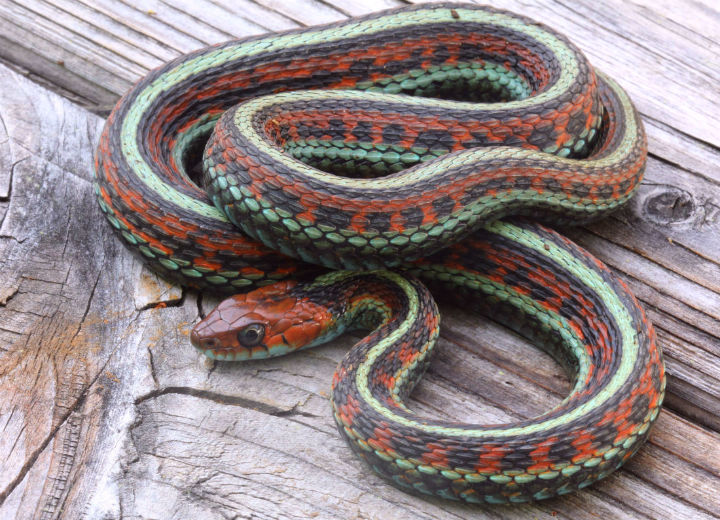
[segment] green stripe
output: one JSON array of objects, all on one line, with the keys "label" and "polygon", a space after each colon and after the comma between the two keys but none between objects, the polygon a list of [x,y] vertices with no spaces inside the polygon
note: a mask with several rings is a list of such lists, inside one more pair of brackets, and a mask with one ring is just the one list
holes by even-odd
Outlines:
[{"label": "green stripe", "polygon": [[598,409],[616,395],[618,390],[626,383],[635,365],[638,354],[638,343],[632,318],[618,296],[597,272],[587,266],[569,252],[556,244],[544,240],[535,233],[507,223],[496,222],[486,226],[487,230],[530,248],[560,264],[598,296],[612,315],[620,330],[622,341],[618,354],[621,358],[617,369],[610,381],[598,394],[582,405],[554,418],[526,426],[506,429],[495,429],[473,430],[426,425],[396,414],[373,396],[368,387],[369,373],[374,362],[393,342],[407,331],[413,320],[417,319],[417,300],[411,287],[407,282],[398,284],[404,289],[411,301],[408,317],[394,333],[379,343],[369,351],[365,362],[360,365],[356,373],[356,383],[360,395],[372,408],[385,417],[407,427],[440,435],[482,438],[487,437],[505,437],[531,434],[561,426],[580,418],[590,412]]},{"label": "green stripe", "polygon": [[[162,75],[138,94],[122,123],[121,136],[122,152],[128,164],[146,185],[164,199],[209,218],[226,221],[226,217],[213,206],[197,200],[173,188],[154,173],[150,165],[144,161],[138,147],[137,141],[140,122],[153,102],[171,86],[203,71],[243,56],[251,56],[283,49],[316,44],[373,34],[377,32],[417,25],[436,23],[452,24],[457,21],[448,9],[429,9],[394,13],[374,19],[360,22],[349,22],[343,26],[292,34],[276,35],[212,51],[184,62],[174,69]],[[528,25],[522,21],[506,14],[457,8],[456,12],[460,20],[491,24],[525,33],[549,47],[556,54],[561,66],[561,75],[557,83],[540,95],[504,104],[509,108],[528,106],[544,102],[560,94],[577,75],[578,65],[572,52],[568,52],[566,44],[537,25]],[[476,104],[432,100],[435,106],[476,107]],[[277,154],[284,161],[288,160],[282,153]]]},{"label": "green stripe", "polygon": [[[395,189],[436,176],[438,172],[483,161],[510,159],[528,162],[547,161],[547,153],[533,150],[504,146],[475,148],[437,160],[429,167],[420,167],[399,175],[369,179],[340,177],[309,166],[279,149],[270,146],[261,135],[254,131],[252,122],[258,112],[268,106],[286,102],[355,100],[365,102],[374,101],[378,103],[386,102],[417,106],[444,107],[448,109],[497,110],[497,104],[470,103],[348,90],[344,91],[297,91],[261,97],[244,103],[235,113],[234,123],[247,137],[249,142],[275,160],[293,170],[299,175],[311,178],[332,186],[357,188],[369,191],[376,190]],[[637,140],[637,127],[631,102],[623,90],[613,81],[603,75],[622,103],[626,123],[623,139],[612,153],[600,158],[578,160],[555,156],[552,162],[570,167],[595,168],[609,168],[624,161],[634,148]],[[542,95],[526,99],[537,103]],[[527,101],[503,103],[503,107]]]}]

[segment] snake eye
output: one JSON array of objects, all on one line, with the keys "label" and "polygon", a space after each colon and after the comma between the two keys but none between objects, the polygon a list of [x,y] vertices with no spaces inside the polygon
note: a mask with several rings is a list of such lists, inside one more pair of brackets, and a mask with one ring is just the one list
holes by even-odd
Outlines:
[{"label": "snake eye", "polygon": [[245,347],[252,347],[258,345],[263,340],[265,333],[265,326],[259,323],[253,323],[240,330],[237,334],[237,338],[241,345]]}]

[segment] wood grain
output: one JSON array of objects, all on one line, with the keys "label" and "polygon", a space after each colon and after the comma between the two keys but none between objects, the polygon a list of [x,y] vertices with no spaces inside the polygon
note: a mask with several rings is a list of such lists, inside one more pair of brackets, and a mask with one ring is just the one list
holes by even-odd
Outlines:
[{"label": "wood grain", "polygon": [[[187,344],[188,330],[214,299],[171,286],[149,273],[115,240],[96,207],[91,188],[91,159],[102,118],[119,96],[146,71],[182,53],[230,38],[321,23],[401,4],[393,0],[220,1],[9,0],[0,4],[0,56],[13,67],[0,67],[0,450],[0,518],[545,518],[717,518],[720,483],[720,145],[718,93],[720,12],[708,2],[501,1],[496,5],[521,12],[566,32],[598,66],[618,79],[638,104],[647,126],[651,152],[646,179],[630,207],[589,228],[562,230],[614,268],[641,300],[657,328],[669,375],[667,404],[647,446],[623,470],[584,492],[533,506],[473,508],[407,496],[376,478],[352,455],[334,429],[327,395],[334,367],[355,338],[346,337],[329,346],[277,360],[241,365],[206,362]],[[501,422],[532,416],[559,402],[570,388],[563,372],[549,358],[506,330],[464,311],[446,297],[440,353],[413,396],[412,407],[424,413],[462,420]],[[22,76],[37,77],[57,95]]]}]

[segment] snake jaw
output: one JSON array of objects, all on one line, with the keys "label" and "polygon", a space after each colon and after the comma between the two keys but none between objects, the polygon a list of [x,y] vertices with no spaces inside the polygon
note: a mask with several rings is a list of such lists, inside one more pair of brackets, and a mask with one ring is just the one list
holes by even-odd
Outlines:
[{"label": "snake jaw", "polygon": [[204,319],[194,327],[190,335],[191,343],[199,350],[212,359],[235,361],[279,356],[320,343],[326,330],[333,322],[332,315],[327,308],[312,302],[294,291],[295,282],[280,282],[248,293],[233,296],[225,300]]},{"label": "snake jaw", "polygon": [[[240,344],[239,333],[250,326],[261,326],[264,331],[269,325],[262,316],[252,312],[244,312],[242,303],[236,304],[231,301],[234,297],[225,301],[223,310],[219,307],[211,312],[206,318],[195,326],[190,335],[191,343],[199,350],[212,359],[225,360],[240,360],[258,357],[257,353],[267,351],[263,338],[255,344],[251,345]],[[232,315],[234,311],[238,315]],[[232,305],[225,303],[229,301]]]}]

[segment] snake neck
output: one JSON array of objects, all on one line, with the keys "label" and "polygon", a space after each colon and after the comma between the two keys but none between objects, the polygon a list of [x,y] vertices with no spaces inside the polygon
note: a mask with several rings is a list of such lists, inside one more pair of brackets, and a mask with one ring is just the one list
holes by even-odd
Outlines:
[{"label": "snake neck", "polygon": [[329,273],[318,278],[310,284],[297,287],[297,297],[327,311],[327,316],[333,316],[326,323],[321,334],[313,341],[303,348],[314,346],[327,342],[346,332],[356,330],[365,330],[370,331],[388,327],[393,328],[407,318],[412,303],[404,286],[406,282],[404,278],[388,272],[378,271],[360,272],[341,271]]},{"label": "snake neck", "polygon": [[365,383],[374,387],[376,395],[391,406],[405,409],[403,402],[418,382],[427,367],[439,334],[440,318],[438,309],[428,289],[415,277],[388,271],[334,271],[320,277],[308,286],[300,286],[303,297],[319,307],[325,306],[326,313],[335,317],[318,338],[302,348],[314,346],[329,341],[346,331],[362,329],[372,331],[361,339],[345,357],[334,377],[333,386],[342,394],[340,387],[344,387],[354,376],[357,370],[366,370],[363,379]]},{"label": "snake neck", "polygon": [[[338,303],[345,308],[340,314],[346,322],[346,329],[360,328],[373,330],[362,338],[345,357],[335,375],[332,387],[343,396],[347,384],[357,376],[367,385],[372,386],[379,399],[395,407],[404,408],[403,401],[410,393],[426,368],[438,336],[440,320],[439,311],[427,288],[414,277],[387,271],[370,271],[372,272],[346,274],[330,273],[320,279],[348,277],[347,299]],[[355,286],[356,281],[362,281],[361,285]],[[363,371],[363,376],[358,376],[358,371]]]}]

